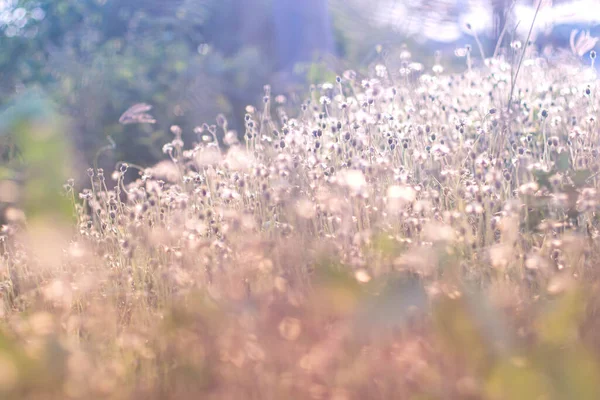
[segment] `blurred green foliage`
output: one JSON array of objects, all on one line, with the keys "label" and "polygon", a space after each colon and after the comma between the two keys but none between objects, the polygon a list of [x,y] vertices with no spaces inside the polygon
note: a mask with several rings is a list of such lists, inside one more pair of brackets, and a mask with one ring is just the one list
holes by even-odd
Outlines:
[{"label": "blurred green foliage", "polygon": [[[354,5],[331,1],[328,8],[322,5],[326,0],[312,0],[301,5],[287,0],[276,3],[272,0],[175,0],[167,2],[156,0],[13,0],[4,4],[4,23],[0,22],[0,88],[4,95],[0,99],[0,106],[27,88],[41,88],[59,107],[58,111],[69,118],[68,131],[73,132],[74,147],[81,151],[80,162],[90,165],[98,150],[107,144],[107,135],[116,141],[116,150],[102,155],[100,166],[111,169],[118,160],[147,165],[162,157],[160,149],[169,138],[169,126],[179,124],[190,142],[193,138],[193,128],[206,122],[212,124],[216,115],[222,113],[228,117],[230,128],[243,135],[245,105],[260,103],[265,84],[270,84],[275,94],[304,89],[303,81],[314,83],[332,79],[347,68],[365,72],[369,65],[395,57],[375,52],[376,45],[382,43],[386,49],[398,48],[405,39],[397,33],[369,24]],[[141,102],[151,104],[158,124],[152,125],[119,125],[119,116],[132,105]],[[310,48],[320,49],[320,31],[331,32],[333,39],[330,50],[334,57],[307,56]],[[298,61],[299,54],[281,49],[303,49],[304,60]]]},{"label": "blurred green foliage", "polygon": [[[240,9],[237,1],[193,0],[178,0],[167,2],[155,0],[21,0],[15,5],[26,11],[25,22],[14,21],[20,28],[7,24],[0,25],[0,48],[0,84],[3,93],[10,94],[31,87],[42,88],[60,107],[59,111],[69,116],[76,146],[83,151],[82,160],[92,160],[96,151],[106,143],[106,136],[110,135],[118,145],[112,161],[119,159],[142,163],[154,161],[160,156],[160,148],[171,124],[180,124],[190,132],[198,124],[212,121],[218,112],[243,114],[242,107],[256,102],[273,68],[269,60],[269,43],[253,37],[244,22],[249,16],[258,27],[266,25],[259,18],[268,18],[269,1],[253,0]],[[117,122],[122,112],[139,101],[153,104],[158,125],[121,127]],[[9,94],[0,98],[0,106],[11,99]],[[260,35],[268,37],[269,32],[266,28]]]},{"label": "blurred green foliage", "polygon": [[[406,38],[396,32],[370,24],[355,5],[336,1],[314,0],[298,5],[295,1],[253,0],[81,0],[12,0],[4,3],[0,26],[0,89],[4,95],[0,99],[0,107],[25,88],[41,88],[59,107],[58,111],[69,118],[68,130],[77,149],[81,151],[80,161],[90,165],[98,150],[107,144],[107,135],[115,140],[117,149],[102,156],[100,166],[111,169],[118,160],[147,165],[162,157],[160,149],[169,136],[169,127],[174,124],[180,125],[188,139],[194,139],[193,128],[206,122],[212,124],[216,115],[222,113],[228,117],[230,128],[243,135],[245,106],[260,103],[265,84],[271,84],[274,94],[306,89],[303,81],[314,83],[333,79],[348,67],[364,73],[371,64],[385,61],[385,56],[374,51],[377,44],[383,44],[385,49],[397,49]],[[119,116],[132,105],[141,102],[151,104],[158,124],[152,125],[119,125]],[[321,32],[331,32],[333,39],[330,50],[334,57],[307,56],[310,48],[321,49]],[[303,61],[292,52],[283,49],[303,49]]]},{"label": "blurred green foliage", "polygon": [[22,209],[30,220],[42,219],[51,222],[47,219],[60,220],[54,222],[65,222],[72,214],[71,202],[61,194],[60,189],[73,172],[71,162],[72,150],[65,132],[63,122],[50,100],[39,93],[33,91],[24,93],[7,106],[0,114],[0,137],[15,143],[19,150],[18,162],[7,163],[3,168],[0,183],[5,183],[9,180],[24,182],[21,186],[3,186],[3,190],[11,190],[20,192],[12,195],[21,202]]}]

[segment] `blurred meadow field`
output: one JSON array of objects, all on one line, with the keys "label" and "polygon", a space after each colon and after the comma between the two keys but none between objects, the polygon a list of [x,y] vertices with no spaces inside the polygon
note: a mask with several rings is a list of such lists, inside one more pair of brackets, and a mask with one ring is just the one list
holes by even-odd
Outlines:
[{"label": "blurred meadow field", "polygon": [[419,1],[178,0],[168,4],[156,1],[34,1],[0,0],[0,160],[0,399],[454,399],[509,400],[600,399],[600,139],[596,25],[593,2]]}]

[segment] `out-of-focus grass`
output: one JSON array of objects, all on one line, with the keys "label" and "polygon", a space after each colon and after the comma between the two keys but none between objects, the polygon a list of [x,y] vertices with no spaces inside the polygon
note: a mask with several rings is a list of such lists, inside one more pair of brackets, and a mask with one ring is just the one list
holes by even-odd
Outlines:
[{"label": "out-of-focus grass", "polygon": [[[195,130],[199,141],[186,147],[179,126],[172,127],[173,140],[164,146],[165,161],[146,169],[120,162],[114,171],[89,170],[90,183],[79,193],[64,171],[69,152],[60,122],[38,98],[22,100],[2,116],[2,130],[16,136],[22,159],[23,184],[6,186],[20,192],[5,211],[0,244],[0,312],[0,396],[9,399],[150,399],[223,398],[392,399],[596,399],[600,397],[600,362],[598,274],[598,148],[596,82],[589,69],[573,64],[550,68],[540,59],[525,60],[511,110],[506,109],[510,66],[501,59],[490,61],[487,68],[454,75],[426,71],[407,54],[401,77],[392,77],[383,64],[373,67],[377,78],[359,81],[351,71],[315,87],[299,111],[286,109],[286,98],[267,93],[262,107],[248,109],[244,143],[228,130],[224,117]],[[76,222],[66,241],[60,221],[67,221],[75,212]],[[222,136],[226,147],[218,148],[216,137]]]}]

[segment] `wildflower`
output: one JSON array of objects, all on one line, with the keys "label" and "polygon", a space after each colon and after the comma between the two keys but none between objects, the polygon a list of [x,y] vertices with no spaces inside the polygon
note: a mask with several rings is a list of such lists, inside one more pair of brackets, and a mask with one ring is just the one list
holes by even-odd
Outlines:
[{"label": "wildflower", "polygon": [[519,192],[524,195],[527,196],[531,196],[535,194],[538,190],[539,188],[538,184],[534,182],[530,182],[522,185],[519,188]]}]

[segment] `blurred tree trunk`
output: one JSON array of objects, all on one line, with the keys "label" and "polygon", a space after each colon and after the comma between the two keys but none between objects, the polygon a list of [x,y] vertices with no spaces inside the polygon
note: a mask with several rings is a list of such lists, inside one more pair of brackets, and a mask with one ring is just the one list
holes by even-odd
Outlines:
[{"label": "blurred tree trunk", "polygon": [[[507,14],[511,6],[513,0],[491,0],[492,6],[493,19],[492,44],[495,46],[500,39],[500,37],[509,17]],[[504,42],[507,38],[506,33],[503,40]]]},{"label": "blurred tree trunk", "polygon": [[278,64],[278,69],[291,71],[296,63],[313,61],[316,54],[332,53],[334,49],[334,40],[327,0],[273,0],[273,13]]}]

